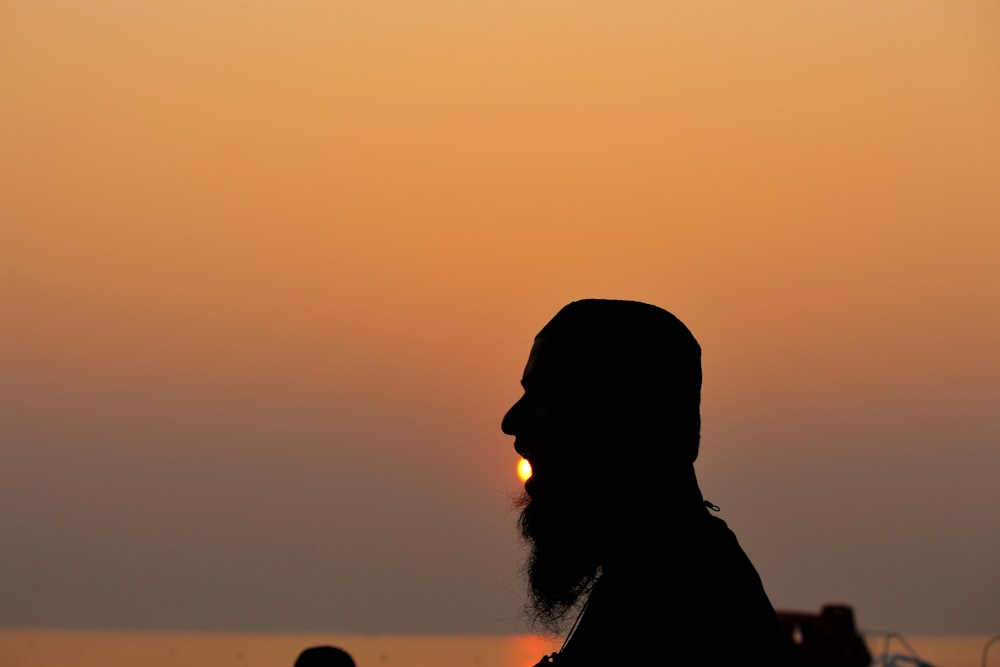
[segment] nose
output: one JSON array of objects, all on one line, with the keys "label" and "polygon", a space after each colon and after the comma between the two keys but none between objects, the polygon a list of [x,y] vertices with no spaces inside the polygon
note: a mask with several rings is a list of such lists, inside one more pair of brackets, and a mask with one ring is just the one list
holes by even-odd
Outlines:
[{"label": "nose", "polygon": [[502,432],[507,435],[516,436],[522,421],[522,416],[524,412],[524,396],[523,396],[511,406],[502,419],[501,428]]}]

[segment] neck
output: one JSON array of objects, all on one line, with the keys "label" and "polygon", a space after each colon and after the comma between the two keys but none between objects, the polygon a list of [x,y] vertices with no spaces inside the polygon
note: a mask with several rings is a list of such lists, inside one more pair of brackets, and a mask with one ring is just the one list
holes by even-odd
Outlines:
[{"label": "neck", "polygon": [[648,542],[656,542],[664,532],[679,526],[704,519],[708,513],[692,464],[685,464],[644,483],[634,483],[617,497],[624,501],[609,508],[609,515],[606,520],[609,527],[608,542],[609,552],[620,546],[628,551]]},{"label": "neck", "polygon": [[693,464],[686,463],[659,470],[655,476],[650,475],[644,483],[635,485],[633,497],[640,505],[654,512],[659,516],[668,520],[701,512],[704,508],[704,499],[695,474]]}]

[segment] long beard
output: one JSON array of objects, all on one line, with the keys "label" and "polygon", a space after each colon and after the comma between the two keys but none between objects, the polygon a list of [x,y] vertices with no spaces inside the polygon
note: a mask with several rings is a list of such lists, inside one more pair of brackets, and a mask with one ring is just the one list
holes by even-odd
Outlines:
[{"label": "long beard", "polygon": [[525,492],[515,499],[515,506],[521,509],[518,523],[521,535],[531,549],[525,564],[529,587],[529,599],[525,611],[533,626],[558,635],[563,629],[570,613],[586,596],[599,576],[603,554],[599,528],[602,522],[600,517],[562,499],[567,496],[546,494],[544,500],[530,498]]}]

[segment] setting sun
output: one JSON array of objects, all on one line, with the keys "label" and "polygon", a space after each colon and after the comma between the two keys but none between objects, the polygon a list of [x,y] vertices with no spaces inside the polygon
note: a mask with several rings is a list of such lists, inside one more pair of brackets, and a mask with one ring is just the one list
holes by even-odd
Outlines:
[{"label": "setting sun", "polygon": [[522,458],[518,461],[517,470],[517,474],[521,481],[524,482],[531,477],[532,471],[530,463],[526,459]]}]

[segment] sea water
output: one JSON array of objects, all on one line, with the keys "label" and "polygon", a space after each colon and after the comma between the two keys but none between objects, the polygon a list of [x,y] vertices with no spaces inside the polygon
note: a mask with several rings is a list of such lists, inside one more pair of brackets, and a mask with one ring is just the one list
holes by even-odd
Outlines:
[{"label": "sea water", "polygon": [[[302,648],[323,644],[337,645],[351,653],[359,667],[532,667],[542,656],[559,648],[560,640],[530,635],[504,636],[336,634],[202,633],[39,630],[10,629],[0,631],[0,667],[291,667]],[[906,641],[921,659],[938,667],[983,667],[983,649],[990,637],[907,637]],[[1000,667],[1000,644],[998,640],[988,655],[987,667]],[[886,646],[884,638],[868,636],[873,655],[880,654]],[[896,641],[889,643],[890,652],[907,653],[902,644]]]}]

